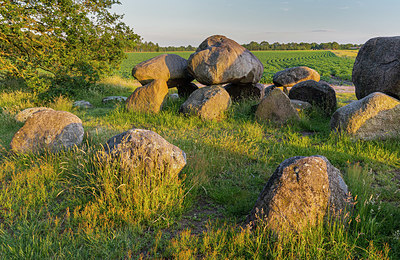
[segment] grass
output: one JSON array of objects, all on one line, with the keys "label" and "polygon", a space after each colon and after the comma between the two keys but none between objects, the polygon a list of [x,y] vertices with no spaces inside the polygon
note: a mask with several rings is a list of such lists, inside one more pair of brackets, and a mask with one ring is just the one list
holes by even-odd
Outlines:
[{"label": "grass", "polygon": [[[121,104],[102,104],[101,98],[108,95],[129,95],[137,85],[135,81],[113,77],[71,98],[59,97],[47,103],[40,101],[36,95],[23,90],[1,86],[0,103],[2,110],[0,119],[0,259],[33,258],[97,258],[146,258],[267,259],[395,259],[400,257],[400,192],[400,140],[374,141],[352,141],[348,137],[330,132],[329,119],[316,110],[302,115],[300,122],[281,126],[255,120],[252,110],[257,101],[253,100],[234,103],[222,121],[204,121],[192,116],[182,116],[177,112],[184,99],[168,100],[162,112],[157,115],[127,112]],[[307,156],[316,154],[326,156],[334,166],[340,169],[353,195],[357,197],[354,211],[347,223],[322,224],[301,234],[275,237],[261,225],[252,231],[242,224],[266,182],[276,168],[284,159],[298,155]],[[9,152],[9,144],[13,135],[23,125],[14,120],[15,113],[27,107],[41,105],[71,111],[82,119],[86,133],[83,144],[73,150],[53,154],[45,151],[36,154],[16,155]],[[187,165],[178,176],[161,176],[159,172],[124,172],[118,163],[99,160],[100,145],[113,136],[133,127],[153,130],[187,153]],[[81,99],[89,100],[94,106],[93,110],[72,108],[72,101]],[[347,100],[355,99],[354,94],[338,94],[338,105],[343,106]]]}]

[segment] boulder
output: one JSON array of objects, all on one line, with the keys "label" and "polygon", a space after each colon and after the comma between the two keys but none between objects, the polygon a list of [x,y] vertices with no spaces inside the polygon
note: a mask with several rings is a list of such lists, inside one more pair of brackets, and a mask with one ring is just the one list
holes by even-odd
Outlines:
[{"label": "boulder", "polygon": [[263,72],[263,64],[249,51],[234,41],[224,36],[219,35],[215,35],[209,37],[201,43],[196,52],[191,55],[188,60],[188,71],[194,76],[196,80],[205,85],[214,85],[227,83],[246,84],[255,84],[261,79]]},{"label": "boulder", "polygon": [[350,209],[350,199],[347,186],[341,176],[340,171],[331,164],[326,157],[316,155],[308,157],[298,156],[287,159],[280,164],[268,181],[260,195],[255,205],[247,219],[250,224],[254,225],[261,220],[273,231],[278,233],[283,232],[290,232],[294,231],[301,232],[306,228],[310,226],[315,226],[323,220],[324,216],[328,213],[332,216],[339,216],[343,217],[347,209]]},{"label": "boulder", "polygon": [[396,98],[400,100],[400,36],[395,37],[379,37],[368,40],[359,51],[353,67],[352,79],[355,86],[356,98],[361,99],[374,92],[381,92]]},{"label": "boulder", "polygon": [[230,83],[224,87],[225,89],[229,94],[232,100],[237,101],[244,99],[261,99],[263,96],[264,88],[265,88],[263,84],[259,83],[253,84],[238,84]]},{"label": "boulder", "polygon": [[293,99],[293,101],[291,98],[290,102],[293,107],[298,111],[300,112],[301,111],[306,110],[311,108],[313,106],[310,103],[303,101]]},{"label": "boulder", "polygon": [[11,143],[11,147],[12,151],[25,153],[26,152],[34,152],[43,149],[48,149],[52,151],[60,150],[66,148],[70,148],[81,143],[83,139],[84,131],[81,120],[78,117],[71,113],[63,111],[58,111],[46,110],[32,114],[32,116],[27,119],[24,125],[13,137]]},{"label": "boulder", "polygon": [[173,93],[169,95],[169,99],[174,100],[176,100],[180,98],[179,94],[175,93]]},{"label": "boulder", "polygon": [[115,102],[125,102],[127,99],[127,97],[121,96],[109,96],[102,99],[103,104],[104,103]]},{"label": "boulder", "polygon": [[113,158],[120,160],[121,166],[124,170],[143,170],[149,173],[154,170],[160,171],[166,174],[168,173],[174,175],[179,173],[186,164],[186,154],[178,147],[170,143],[153,131],[140,129],[131,129],[109,139],[105,146],[105,152]]},{"label": "boulder", "polygon": [[308,80],[299,83],[294,86],[290,89],[289,96],[290,99],[294,99],[304,101],[316,106],[323,110],[326,114],[330,115],[335,112],[337,105],[336,94],[334,89],[327,83],[323,81],[317,82],[313,80]]},{"label": "boulder", "polygon": [[29,108],[25,109],[20,112],[15,116],[15,120],[19,122],[24,122],[35,113],[37,112],[44,111],[55,111],[51,108],[45,107],[36,107],[32,108]]},{"label": "boulder", "polygon": [[186,114],[192,114],[197,115],[201,118],[205,120],[210,120],[219,118],[223,114],[225,113],[231,104],[231,100],[229,94],[225,89],[220,86],[205,86],[207,87],[200,88],[192,93],[188,98],[181,106],[179,112]]},{"label": "boulder", "polygon": [[345,106],[338,109],[333,115],[330,123],[332,131],[333,130],[346,133],[356,139],[370,140],[377,139],[385,139],[393,137],[400,137],[400,101],[383,93],[375,92],[357,101],[352,102]]},{"label": "boulder", "polygon": [[93,106],[90,102],[83,100],[79,100],[81,101],[76,101],[73,103],[73,107],[86,108],[92,108]]},{"label": "boulder", "polygon": [[320,80],[320,76],[318,72],[310,68],[303,66],[299,67],[294,67],[283,70],[276,73],[273,77],[273,81],[274,85],[278,87],[282,87],[285,89],[293,86],[300,82],[308,80],[313,80],[318,82]]},{"label": "boulder", "polygon": [[126,102],[126,106],[127,110],[132,111],[148,112],[157,113],[161,110],[164,100],[168,93],[168,86],[164,80],[155,80],[150,83],[144,86],[137,88],[129,97]]},{"label": "boulder", "polygon": [[183,84],[177,87],[179,96],[182,97],[186,98],[190,96],[195,90],[199,89],[199,88],[196,84],[192,83],[186,83],[188,84]]},{"label": "boulder", "polygon": [[262,120],[267,120],[272,121],[279,124],[283,124],[290,119],[294,119],[296,120],[300,119],[297,111],[293,107],[290,102],[290,100],[284,92],[278,88],[270,88],[270,90],[266,91],[266,95],[261,101],[257,108],[255,114],[257,119]]},{"label": "boulder", "polygon": [[176,87],[187,84],[193,80],[193,77],[188,73],[187,68],[188,63],[187,60],[175,54],[164,54],[142,62],[138,64],[134,67],[132,71],[132,75],[143,85],[149,84],[154,80],[162,80],[166,81],[169,88]]}]

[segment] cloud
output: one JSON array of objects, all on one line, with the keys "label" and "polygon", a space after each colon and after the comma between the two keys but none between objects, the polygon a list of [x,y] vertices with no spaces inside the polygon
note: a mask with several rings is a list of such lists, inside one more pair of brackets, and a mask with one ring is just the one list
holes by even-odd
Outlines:
[{"label": "cloud", "polygon": [[309,32],[316,33],[329,33],[336,32],[334,30],[320,29],[315,29],[317,30],[312,30]]},{"label": "cloud", "polygon": [[338,9],[343,10],[347,10],[351,8],[348,6],[343,6],[338,8]]},{"label": "cloud", "polygon": [[290,10],[289,8],[281,8],[281,10],[286,12]]}]

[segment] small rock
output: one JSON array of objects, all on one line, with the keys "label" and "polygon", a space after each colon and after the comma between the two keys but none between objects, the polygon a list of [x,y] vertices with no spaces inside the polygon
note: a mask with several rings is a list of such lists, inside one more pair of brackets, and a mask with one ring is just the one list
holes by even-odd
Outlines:
[{"label": "small rock", "polygon": [[73,114],[68,112],[62,111],[45,110],[43,111],[37,112],[27,119],[24,125],[13,137],[11,143],[11,151],[24,153],[37,151],[43,149],[48,149],[52,151],[60,150],[66,148],[70,148],[81,143],[83,139],[84,131],[81,120]]},{"label": "small rock", "polygon": [[152,82],[142,87],[137,88],[126,101],[126,106],[127,110],[132,111],[136,111],[157,113],[161,110],[164,100],[168,93],[168,86],[164,80],[153,80]]},{"label": "small rock", "polygon": [[332,131],[333,130],[346,133],[356,139],[370,140],[377,139],[385,139],[393,137],[400,137],[400,101],[385,94],[379,92],[375,92],[361,99],[338,109],[333,115],[330,123]]},{"label": "small rock", "polygon": [[173,93],[169,95],[169,98],[172,100],[176,100],[180,98],[178,94],[177,93]]},{"label": "small rock", "polygon": [[322,81],[318,82],[312,80],[308,80],[299,83],[294,86],[290,89],[289,96],[290,99],[294,99],[304,101],[316,106],[323,110],[328,116],[335,112],[337,105],[336,94],[333,88],[327,83]]},{"label": "small rock", "polygon": [[347,186],[341,176],[340,171],[331,164],[326,157],[316,155],[308,157],[298,156],[290,158],[282,162],[277,168],[266,184],[248,218],[247,222],[254,226],[259,221],[263,221],[269,228],[277,233],[294,231],[301,232],[306,228],[310,226],[315,226],[322,221],[324,217],[328,212],[333,216],[343,217],[345,212],[352,206],[349,203],[350,199]]},{"label": "small rock", "polygon": [[262,120],[267,120],[275,122],[279,124],[283,124],[290,119],[294,119],[296,120],[300,119],[298,112],[292,107],[290,100],[284,92],[278,88],[271,88],[267,92],[265,97],[263,98],[258,106],[255,114],[257,119]]},{"label": "small rock", "polygon": [[285,87],[283,88],[291,87],[295,85],[300,82],[308,80],[313,80],[318,82],[320,80],[320,76],[318,72],[310,68],[303,66],[299,67],[294,67],[283,70],[276,73],[273,77],[273,82],[275,86],[280,87]]},{"label": "small rock", "polygon": [[292,106],[298,111],[307,110],[305,109],[309,109],[313,106],[309,103],[304,101],[292,99],[290,101]]},{"label": "small rock", "polygon": [[37,112],[44,111],[55,111],[51,108],[45,107],[36,107],[32,108],[29,108],[25,109],[17,114],[15,117],[15,120],[19,122],[24,122],[35,113]]},{"label": "small rock", "polygon": [[121,96],[109,96],[102,99],[103,104],[104,103],[115,102],[125,102],[127,99],[127,97]]},{"label": "small rock", "polygon": [[186,114],[194,114],[205,120],[210,120],[219,118],[223,114],[225,113],[231,104],[231,100],[229,95],[227,91],[223,88],[219,86],[208,86],[199,89],[193,92],[189,97],[181,106],[179,112]]},{"label": "small rock", "polygon": [[154,170],[158,170],[166,174],[177,175],[186,164],[186,153],[174,145],[171,144],[155,132],[149,130],[137,129],[131,129],[113,137],[108,140],[105,146],[105,152],[114,158],[118,158],[120,160],[122,168],[126,170],[138,170],[142,169],[150,173]]},{"label": "small rock", "polygon": [[83,100],[79,100],[81,101],[76,101],[73,103],[73,107],[88,108],[92,108],[93,106],[90,102]]},{"label": "small rock", "polygon": [[215,35],[209,37],[201,43],[196,52],[191,55],[188,60],[188,70],[195,78],[199,82],[205,85],[215,85],[227,83],[244,84],[256,84],[261,79],[263,72],[263,64],[252,53],[236,42],[224,36],[219,35]]}]

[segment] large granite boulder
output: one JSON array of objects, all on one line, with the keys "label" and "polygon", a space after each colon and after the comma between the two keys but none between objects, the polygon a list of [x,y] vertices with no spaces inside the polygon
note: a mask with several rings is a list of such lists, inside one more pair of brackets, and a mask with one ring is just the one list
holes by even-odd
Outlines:
[{"label": "large granite boulder", "polygon": [[44,111],[55,111],[51,108],[45,107],[34,107],[32,108],[28,108],[21,111],[15,116],[15,120],[19,122],[24,122],[35,113],[37,112]]},{"label": "large granite boulder", "polygon": [[164,100],[168,93],[168,86],[164,80],[153,80],[152,82],[144,86],[138,88],[130,95],[126,101],[126,106],[127,110],[132,111],[148,112],[157,113],[161,110]]},{"label": "large granite boulder", "polygon": [[231,99],[227,91],[223,88],[219,86],[209,86],[200,88],[192,93],[188,98],[181,106],[179,112],[186,114],[192,114],[197,115],[204,120],[208,120],[217,119],[226,112],[231,104]]},{"label": "large granite boulder", "polygon": [[337,102],[335,90],[327,83],[323,81],[317,82],[313,80],[308,80],[299,83],[292,87],[289,92],[289,98],[292,99],[304,101],[309,103],[323,110],[326,114],[330,115],[335,112],[337,106]]},{"label": "large granite boulder", "polygon": [[43,149],[48,149],[52,151],[60,150],[66,148],[70,148],[81,143],[83,139],[84,131],[81,119],[71,113],[63,111],[57,111],[45,110],[32,114],[26,121],[24,125],[13,137],[11,143],[11,147],[12,151],[25,153],[26,152],[34,152]]},{"label": "large granite boulder", "polygon": [[379,139],[385,139],[393,137],[400,137],[400,101],[385,94],[379,92],[375,92],[357,101],[352,102],[345,106],[338,109],[333,115],[330,123],[331,125],[331,129],[349,134],[353,138],[366,140]]},{"label": "large granite boulder", "polygon": [[244,99],[260,99],[263,97],[264,91],[265,88],[263,84],[259,83],[253,84],[239,84],[229,83],[231,84],[227,84],[224,88],[229,94],[232,100],[237,101]]},{"label": "large granite boulder", "polygon": [[299,66],[301,67],[296,67],[288,68],[284,70],[277,72],[273,77],[273,82],[275,86],[280,87],[286,88],[291,87],[295,85],[300,82],[308,80],[320,81],[320,76],[318,72],[310,68],[303,66]]},{"label": "large granite boulder", "polygon": [[263,72],[263,64],[252,53],[234,41],[221,35],[216,35],[209,37],[201,43],[196,52],[192,54],[188,60],[188,71],[194,76],[196,80],[205,85],[214,85],[227,83],[246,84],[255,84],[261,79]]},{"label": "large granite boulder", "polygon": [[142,170],[148,173],[150,173],[155,170],[160,171],[165,174],[177,175],[186,164],[186,153],[176,146],[170,143],[153,131],[140,129],[131,129],[109,139],[105,146],[105,152],[114,159],[118,159],[121,164],[122,169],[129,171],[136,170]]},{"label": "large granite boulder", "polygon": [[396,98],[400,100],[400,36],[395,37],[379,37],[368,40],[359,51],[354,64],[353,69],[352,79],[355,86],[356,98],[361,99],[374,92],[381,92]]},{"label": "large granite boulder", "polygon": [[192,81],[193,77],[188,73],[187,68],[188,63],[187,60],[175,54],[164,54],[142,62],[138,64],[134,67],[132,71],[132,75],[143,85],[149,84],[154,80],[163,80],[167,82],[169,88],[176,87],[184,85]]},{"label": "large granite boulder", "polygon": [[257,119],[261,120],[265,120],[272,121],[279,124],[282,124],[291,119],[295,119],[296,120],[300,119],[297,111],[291,104],[290,100],[287,95],[283,93],[283,91],[275,87],[271,87],[265,90],[265,97],[261,101],[257,108],[255,114]]},{"label": "large granite boulder", "polygon": [[255,225],[259,221],[263,221],[272,230],[278,233],[283,232],[290,232],[294,231],[301,232],[307,227],[316,225],[323,220],[324,216],[328,213],[333,216],[345,213],[350,206],[350,199],[347,186],[341,176],[340,171],[331,164],[326,157],[316,155],[308,157],[298,156],[287,159],[280,164],[268,181],[258,199],[247,220],[251,225]]}]

